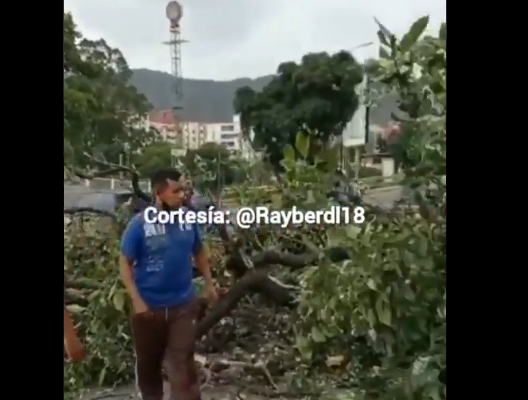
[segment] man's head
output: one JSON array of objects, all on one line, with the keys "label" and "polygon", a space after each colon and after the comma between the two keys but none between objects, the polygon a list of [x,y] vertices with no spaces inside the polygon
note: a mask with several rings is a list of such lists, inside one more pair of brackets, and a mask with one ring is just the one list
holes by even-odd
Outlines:
[{"label": "man's head", "polygon": [[181,206],[184,198],[184,183],[182,174],[174,168],[165,168],[157,171],[151,176],[151,185],[156,202],[166,208],[177,208]]}]

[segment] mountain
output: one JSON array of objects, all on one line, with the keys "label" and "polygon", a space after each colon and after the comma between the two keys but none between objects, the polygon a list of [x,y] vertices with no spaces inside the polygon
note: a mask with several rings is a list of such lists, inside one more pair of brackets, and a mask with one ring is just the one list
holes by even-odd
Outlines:
[{"label": "mountain", "polygon": [[[234,113],[233,106],[234,95],[237,89],[243,86],[248,86],[259,91],[271,81],[274,75],[267,75],[256,79],[240,78],[229,81],[223,81],[188,79],[183,79],[183,109],[179,112],[183,121],[187,121],[207,123],[216,122],[231,122]],[[164,72],[145,69],[134,70],[131,82],[139,91],[145,95],[156,110],[167,110],[172,108],[173,102],[173,76]],[[371,123],[381,125],[390,121],[390,114],[396,106],[396,98],[390,97],[385,100],[377,107],[371,111]]]}]

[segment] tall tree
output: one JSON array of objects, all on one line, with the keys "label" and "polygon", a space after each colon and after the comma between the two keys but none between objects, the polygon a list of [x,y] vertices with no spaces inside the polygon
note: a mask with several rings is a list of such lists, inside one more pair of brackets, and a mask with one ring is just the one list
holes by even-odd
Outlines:
[{"label": "tall tree", "polygon": [[155,140],[155,133],[146,129],[143,118],[151,108],[145,97],[130,84],[131,72],[121,52],[117,49],[112,48],[103,40],[91,41],[83,38],[77,30],[70,14],[64,13],[64,127],[65,157],[71,162],[82,163],[82,152],[96,153],[109,161],[118,162],[119,154],[125,151],[133,153],[143,146]]},{"label": "tall tree", "polygon": [[158,141],[143,148],[142,151],[135,156],[133,162],[142,177],[149,177],[158,169],[170,166],[172,162],[172,158],[171,151],[173,147],[172,145],[166,142]]},{"label": "tall tree", "polygon": [[283,149],[286,144],[294,145],[297,132],[308,132],[323,144],[331,137],[341,135],[345,126],[351,119],[358,105],[358,97],[354,88],[362,81],[363,75],[362,68],[350,53],[342,51],[332,55],[325,52],[308,54],[303,57],[301,63],[287,62],[279,65],[276,76],[262,91],[257,93],[248,87],[242,87],[235,93],[234,108],[241,116],[241,123],[245,132],[249,132],[250,127],[255,132],[254,145],[259,149],[265,148],[270,161],[276,166],[282,158]]},{"label": "tall tree", "polygon": [[94,92],[89,82],[98,78],[102,72],[98,65],[82,58],[78,51],[77,42],[81,35],[77,30],[70,13],[64,13],[63,30],[63,61],[64,83],[64,151],[65,161],[73,161],[74,155],[74,150],[79,144],[79,137],[88,129],[89,119],[89,115],[93,113],[96,104]]},{"label": "tall tree", "polygon": [[230,152],[224,146],[213,142],[208,142],[197,149],[188,151],[183,161],[193,180],[200,186],[204,188],[216,190],[219,185],[228,185],[234,182],[236,173],[232,160]]}]

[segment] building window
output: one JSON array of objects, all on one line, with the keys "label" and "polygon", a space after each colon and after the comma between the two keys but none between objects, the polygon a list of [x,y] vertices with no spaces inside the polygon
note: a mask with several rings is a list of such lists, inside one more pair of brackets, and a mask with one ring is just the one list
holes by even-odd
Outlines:
[{"label": "building window", "polygon": [[230,141],[222,143],[225,144],[228,148],[236,146],[234,145],[236,144],[232,141]]},{"label": "building window", "polygon": [[232,133],[228,134],[221,134],[221,140],[229,140],[234,139],[238,137],[238,134],[236,133]]},{"label": "building window", "polygon": [[223,132],[230,132],[234,131],[234,125],[232,124],[228,125],[222,125],[220,129],[222,133]]}]

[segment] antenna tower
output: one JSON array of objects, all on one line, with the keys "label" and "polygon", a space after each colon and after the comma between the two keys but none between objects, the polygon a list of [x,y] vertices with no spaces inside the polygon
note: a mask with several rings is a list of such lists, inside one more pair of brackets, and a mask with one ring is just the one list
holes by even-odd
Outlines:
[{"label": "antenna tower", "polygon": [[175,113],[183,108],[183,80],[181,62],[181,44],[189,41],[181,39],[180,30],[180,22],[183,15],[183,9],[180,3],[176,1],[170,1],[166,7],[166,16],[170,22],[170,40],[162,44],[168,45],[170,49],[171,59],[172,74],[174,78],[173,107],[174,114]]}]

